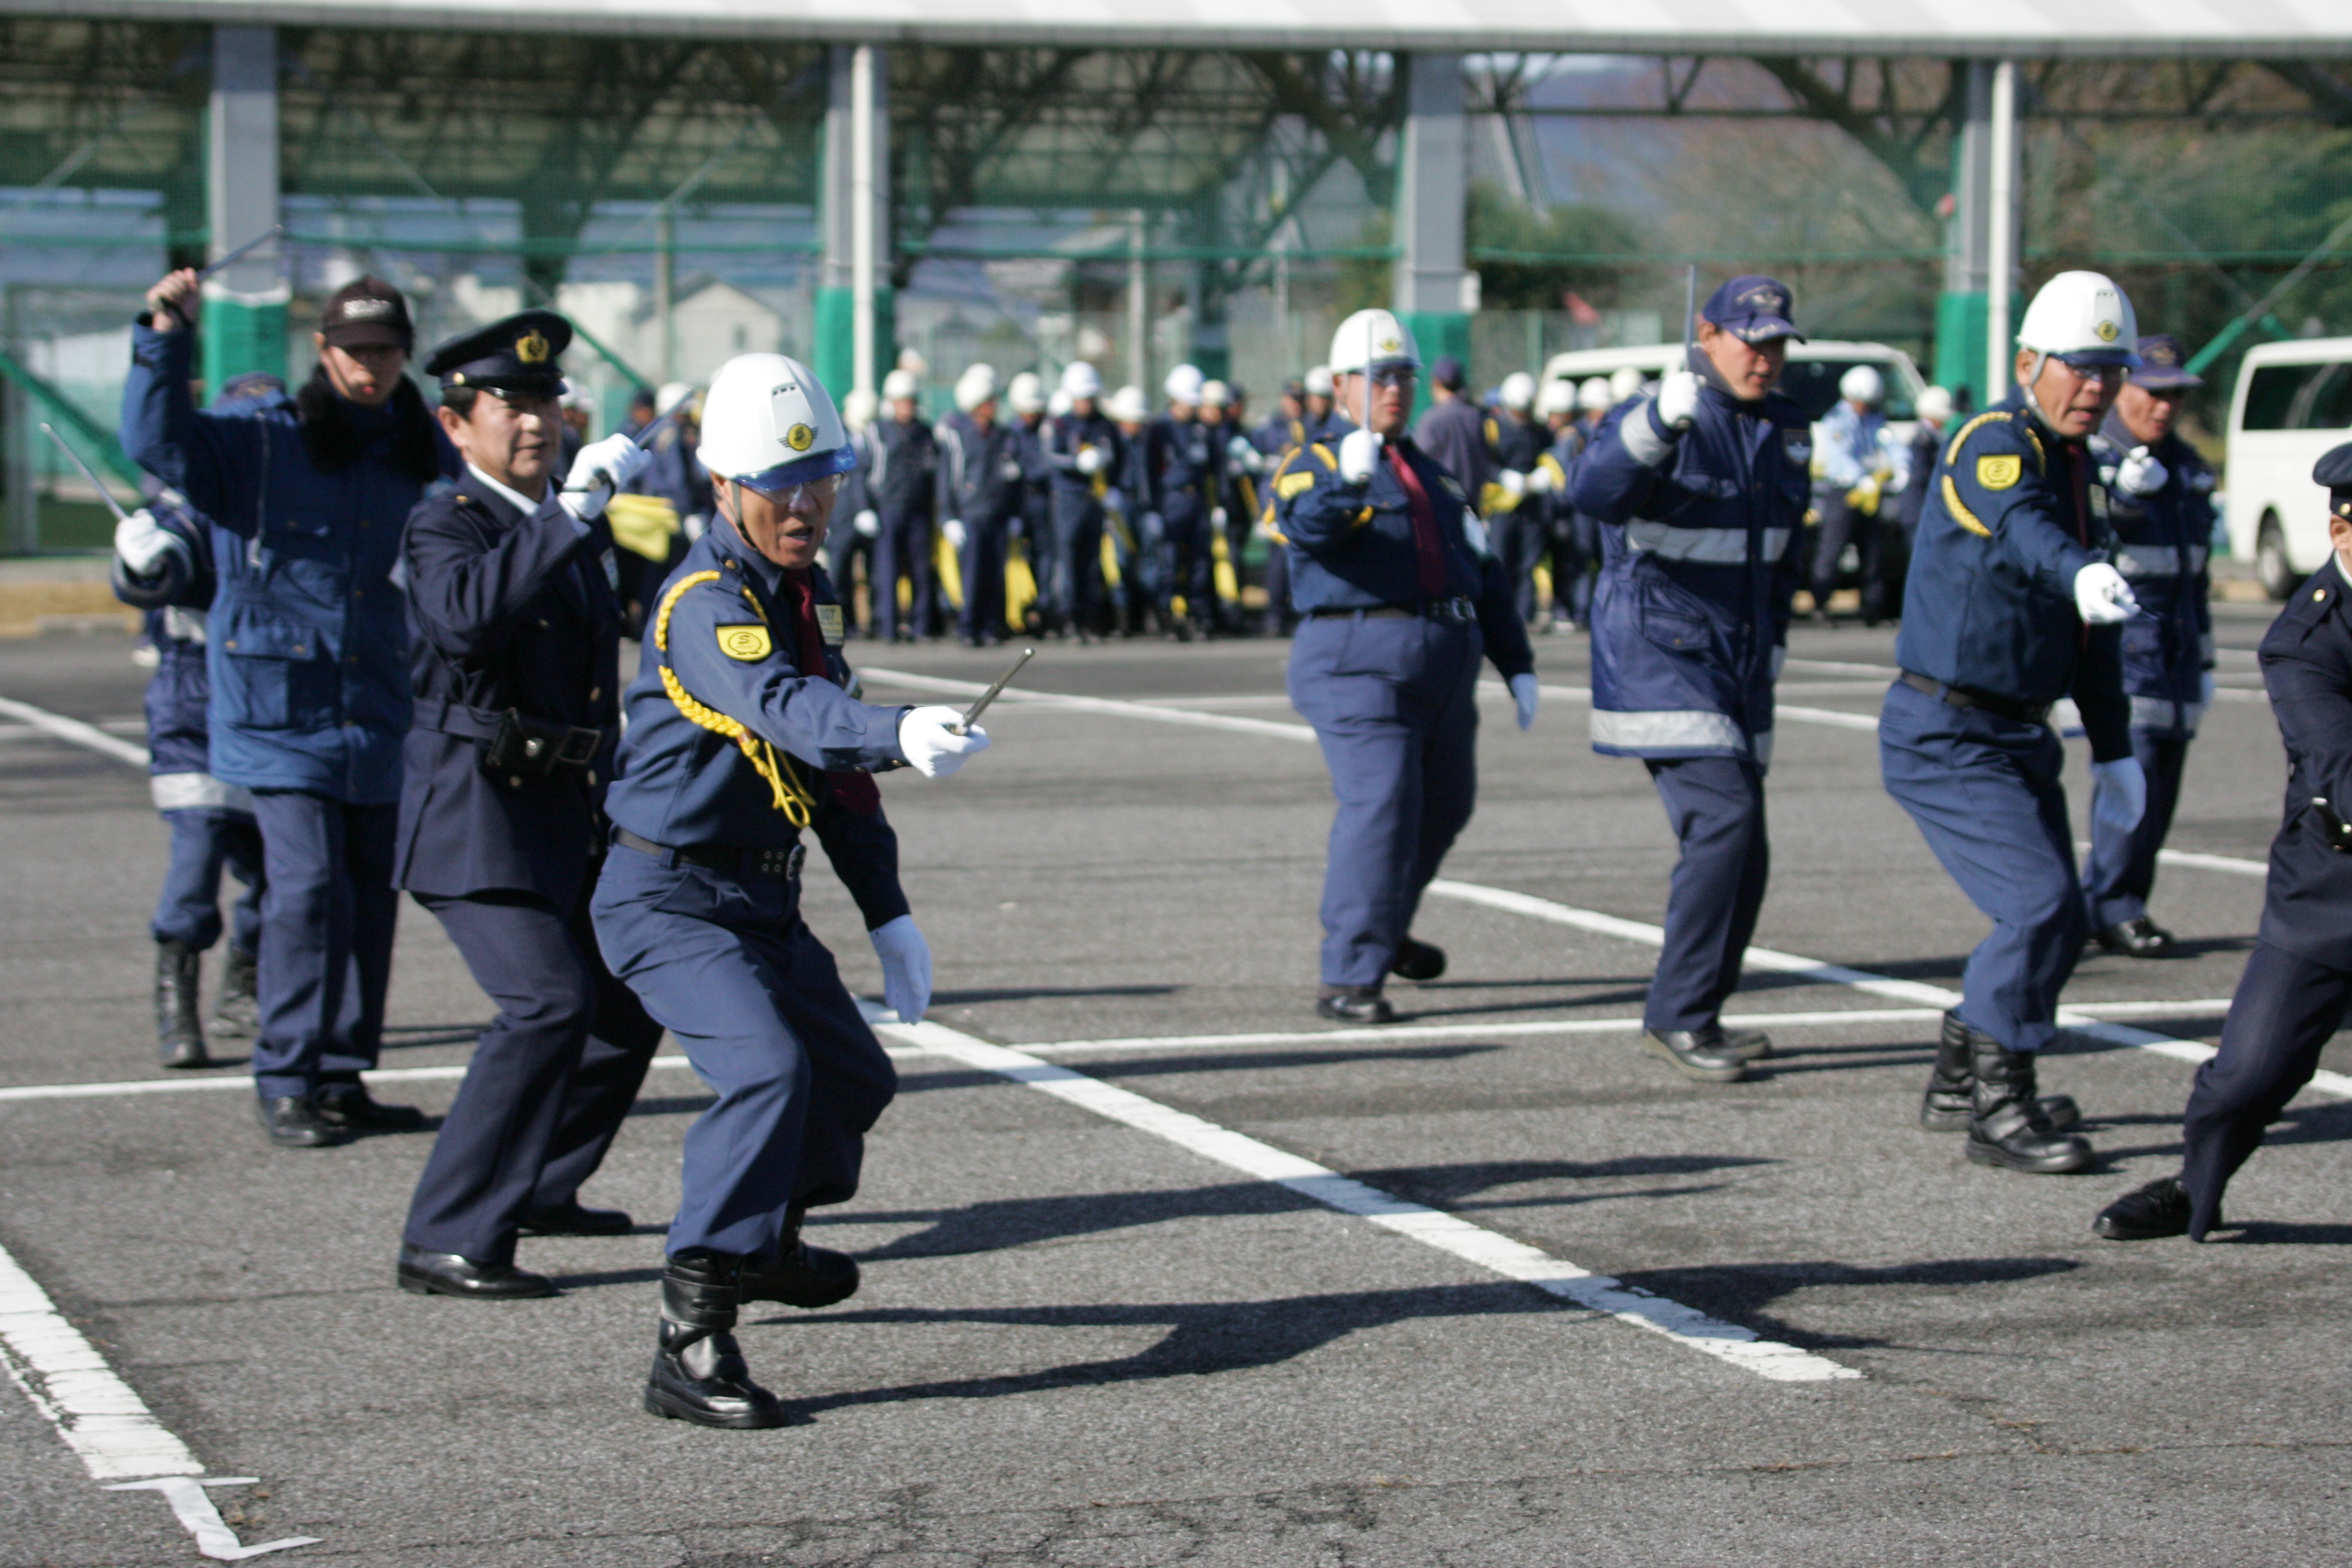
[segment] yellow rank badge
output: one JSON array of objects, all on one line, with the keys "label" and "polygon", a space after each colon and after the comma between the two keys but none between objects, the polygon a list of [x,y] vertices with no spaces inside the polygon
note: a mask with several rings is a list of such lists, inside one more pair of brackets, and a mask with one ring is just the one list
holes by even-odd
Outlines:
[{"label": "yellow rank badge", "polygon": [[1988,490],[2004,490],[2017,484],[2021,476],[2022,456],[2011,454],[1982,457],[1978,461],[1976,474],[1979,484]]},{"label": "yellow rank badge", "polygon": [[723,653],[740,661],[755,662],[767,658],[773,649],[768,627],[760,624],[720,625],[716,629],[717,643]]}]

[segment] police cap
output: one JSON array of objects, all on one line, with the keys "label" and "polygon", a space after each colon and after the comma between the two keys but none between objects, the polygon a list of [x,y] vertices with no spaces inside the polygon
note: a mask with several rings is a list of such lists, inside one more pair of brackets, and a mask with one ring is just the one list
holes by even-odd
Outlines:
[{"label": "police cap", "polygon": [[2204,384],[2203,378],[2189,373],[2185,367],[2187,358],[2178,339],[2169,333],[2138,337],[2135,345],[2142,364],[2129,374],[2130,384],[2150,391],[2193,388]]},{"label": "police cap", "polygon": [[447,340],[435,348],[425,365],[426,374],[439,378],[443,388],[470,388],[553,396],[565,390],[558,358],[571,342],[574,331],[561,315],[546,310],[529,310]]},{"label": "police cap", "polygon": [[2319,458],[2313,471],[2313,480],[2330,491],[2330,510],[2332,516],[2352,521],[2352,442],[2332,448]]},{"label": "police cap", "polygon": [[1793,295],[1787,286],[1764,275],[1747,275],[1731,279],[1716,290],[1700,310],[1701,319],[1753,345],[1780,339],[1803,339],[1792,320]]}]

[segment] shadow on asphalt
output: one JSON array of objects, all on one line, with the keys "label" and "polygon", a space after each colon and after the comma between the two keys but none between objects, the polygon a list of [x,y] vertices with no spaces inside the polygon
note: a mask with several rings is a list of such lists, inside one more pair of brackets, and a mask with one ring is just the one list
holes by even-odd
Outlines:
[{"label": "shadow on asphalt", "polygon": [[1911,1289],[2010,1284],[2067,1273],[2083,1267],[2078,1259],[2031,1256],[1936,1260],[1879,1268],[1864,1268],[1832,1260],[1703,1266],[1622,1273],[1620,1279],[1723,1319],[1752,1327],[1763,1333],[1808,1349],[1882,1348],[1896,1342],[1876,1338],[1811,1332],[1768,1311],[1769,1305],[1796,1291],[1822,1287]]}]

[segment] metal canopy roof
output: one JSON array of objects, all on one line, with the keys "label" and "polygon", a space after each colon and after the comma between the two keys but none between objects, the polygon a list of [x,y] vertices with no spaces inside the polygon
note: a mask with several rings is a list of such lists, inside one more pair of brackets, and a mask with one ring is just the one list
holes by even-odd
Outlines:
[{"label": "metal canopy roof", "polygon": [[0,11],[56,16],[339,26],[826,39],[851,41],[1266,49],[1360,49],[1822,56],[2050,57],[2190,56],[2228,58],[2352,53],[2352,5],[2344,0],[0,0]]}]

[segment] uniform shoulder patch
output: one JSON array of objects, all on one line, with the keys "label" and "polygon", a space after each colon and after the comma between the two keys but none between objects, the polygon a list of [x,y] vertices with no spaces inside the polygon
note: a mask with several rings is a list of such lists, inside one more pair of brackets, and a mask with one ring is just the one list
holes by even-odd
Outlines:
[{"label": "uniform shoulder patch", "polygon": [[756,662],[766,658],[772,653],[772,641],[768,628],[764,625],[755,624],[719,625],[715,629],[716,640],[721,651],[739,661]]},{"label": "uniform shoulder patch", "polygon": [[2017,454],[1986,455],[1979,458],[1976,467],[1977,482],[1984,489],[1998,491],[2015,487],[2022,475],[2022,458]]},{"label": "uniform shoulder patch", "polygon": [[1312,489],[1317,481],[1312,471],[1298,471],[1286,474],[1277,479],[1275,487],[1277,497],[1283,500],[1287,501]]}]

